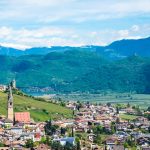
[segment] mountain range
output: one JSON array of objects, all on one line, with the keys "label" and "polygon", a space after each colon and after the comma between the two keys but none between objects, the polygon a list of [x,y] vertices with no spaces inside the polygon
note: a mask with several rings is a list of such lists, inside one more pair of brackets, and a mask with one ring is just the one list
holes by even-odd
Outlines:
[{"label": "mountain range", "polygon": [[131,56],[120,60],[113,61],[107,60],[96,52],[83,51],[73,50],[74,51],[52,52],[45,55],[25,55],[17,57],[0,55],[1,64],[0,67],[0,83],[6,84],[15,78],[17,82],[17,87],[26,87],[27,89],[31,87],[49,87],[53,92],[60,93],[83,92],[89,92],[96,93],[102,91],[107,91],[109,90],[119,92],[128,92],[133,91],[139,93],[150,93],[150,59],[139,56]]},{"label": "mountain range", "polygon": [[33,48],[23,51],[12,48],[0,47],[0,84],[8,84],[11,80],[15,78],[17,82],[17,86],[26,88],[35,87],[40,87],[44,88],[46,87],[52,91],[57,93],[86,92],[96,93],[98,92],[112,90],[110,91],[124,92],[150,93],[150,38],[134,40],[123,40],[114,42],[109,45],[104,47],[96,46],[72,47],[63,47],[39,48]]},{"label": "mountain range", "polygon": [[135,40],[131,39],[116,41],[106,46],[92,46],[94,45],[88,46],[75,47],[63,46],[54,46],[47,48],[49,47],[37,47],[24,50],[24,51],[13,48],[6,47],[0,46],[0,55],[14,56],[19,57],[17,56],[28,55],[43,55],[47,54],[51,52],[70,51],[74,50],[93,51],[95,51],[100,54],[106,58],[113,59],[119,59],[134,55],[137,55],[145,57],[150,57],[150,37],[147,38]]}]

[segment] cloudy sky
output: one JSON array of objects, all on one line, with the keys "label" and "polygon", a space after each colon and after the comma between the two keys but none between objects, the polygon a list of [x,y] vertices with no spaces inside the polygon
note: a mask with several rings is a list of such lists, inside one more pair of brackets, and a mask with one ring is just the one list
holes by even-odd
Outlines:
[{"label": "cloudy sky", "polygon": [[137,39],[146,37],[150,36],[150,0],[85,0],[0,0],[0,45],[7,46],[22,49],[31,47],[60,45],[61,46],[67,45],[71,46],[90,45],[105,45],[110,43],[115,40],[131,38]]}]

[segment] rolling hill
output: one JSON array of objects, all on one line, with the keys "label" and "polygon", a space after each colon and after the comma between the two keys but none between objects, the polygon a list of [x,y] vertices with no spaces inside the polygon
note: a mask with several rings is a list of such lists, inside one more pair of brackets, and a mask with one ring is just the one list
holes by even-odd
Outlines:
[{"label": "rolling hill", "polygon": [[[51,118],[55,119],[56,118],[64,117],[68,118],[72,116],[72,111],[64,107],[51,103],[40,101],[34,99],[29,97],[24,96],[14,95],[14,111],[16,112],[29,111],[31,113],[31,117],[36,121],[45,121],[50,119]],[[1,93],[0,91],[0,104],[1,108],[0,110],[0,114],[5,115],[6,115],[7,111],[7,94],[5,93]]]}]

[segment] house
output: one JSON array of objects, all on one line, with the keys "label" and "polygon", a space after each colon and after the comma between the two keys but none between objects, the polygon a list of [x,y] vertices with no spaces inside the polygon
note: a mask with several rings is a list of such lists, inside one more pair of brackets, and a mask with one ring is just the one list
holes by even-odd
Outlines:
[{"label": "house", "polygon": [[142,146],[149,146],[150,137],[146,136],[142,135],[144,136],[142,136],[137,139],[137,143]]},{"label": "house", "polygon": [[63,146],[67,144],[65,143],[71,143],[69,144],[75,145],[75,138],[73,137],[64,137],[66,138],[62,138],[54,139],[53,141],[58,142]]},{"label": "house", "polygon": [[34,139],[34,133],[26,133],[28,132],[24,133],[20,136],[20,140],[24,141],[30,139]]},{"label": "house", "polygon": [[0,147],[0,150],[10,150],[10,147]]},{"label": "house", "polygon": [[7,128],[9,128],[13,126],[13,121],[9,119],[5,119],[4,122],[4,126]]},{"label": "house", "polygon": [[107,150],[125,150],[125,149],[123,145],[114,145],[110,146],[107,146]]},{"label": "house", "polygon": [[51,150],[51,149],[48,145],[44,144],[40,144],[37,148],[34,149],[37,150]]},{"label": "house", "polygon": [[98,147],[96,144],[92,143],[91,144],[91,150],[95,150],[99,148]]},{"label": "house", "polygon": [[150,147],[148,146],[143,146],[142,145],[141,150],[150,150]]},{"label": "house", "polygon": [[91,133],[91,134],[88,135],[88,137],[89,141],[93,142],[95,137],[96,137],[96,135]]},{"label": "house", "polygon": [[24,130],[20,127],[12,127],[10,130],[10,132],[16,135],[21,135],[23,131]]},{"label": "house", "polygon": [[6,85],[0,85],[0,91],[3,91],[1,92],[6,91],[7,87]]},{"label": "house", "polygon": [[116,136],[113,136],[109,137],[105,140],[107,141],[105,141],[107,146],[111,146],[116,145],[118,138]]}]

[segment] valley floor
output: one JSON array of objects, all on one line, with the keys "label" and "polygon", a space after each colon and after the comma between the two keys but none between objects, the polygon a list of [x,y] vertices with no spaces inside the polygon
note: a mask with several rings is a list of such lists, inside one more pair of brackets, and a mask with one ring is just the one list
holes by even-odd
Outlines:
[{"label": "valley floor", "polygon": [[55,96],[55,98],[59,98],[58,97],[62,99],[62,100],[66,100],[66,101],[70,100],[77,101],[87,101],[97,103],[111,103],[115,104],[119,103],[124,104],[130,103],[131,105],[140,106],[140,108],[145,109],[147,109],[148,106],[150,106],[150,94],[138,94],[122,93],[111,93],[107,94],[105,93],[103,94],[63,94]]}]

